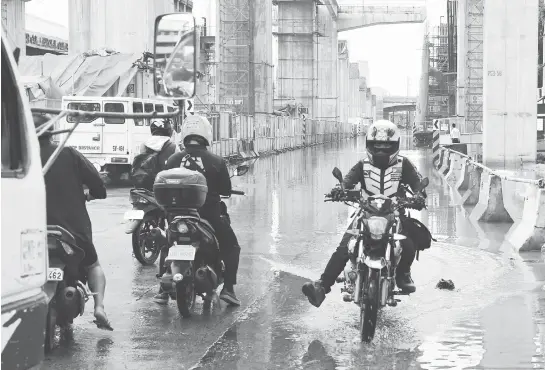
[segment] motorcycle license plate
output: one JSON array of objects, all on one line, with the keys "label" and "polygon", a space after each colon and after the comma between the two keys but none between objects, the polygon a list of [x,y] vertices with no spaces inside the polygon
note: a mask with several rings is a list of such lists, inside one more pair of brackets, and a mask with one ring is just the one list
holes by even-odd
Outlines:
[{"label": "motorcycle license plate", "polygon": [[195,256],[196,250],[192,245],[177,245],[170,247],[168,256],[166,260],[176,260],[189,261],[193,261]]},{"label": "motorcycle license plate", "polygon": [[139,220],[143,219],[145,212],[142,210],[130,210],[125,212],[124,217],[125,220]]},{"label": "motorcycle license plate", "polygon": [[58,268],[48,268],[48,281],[61,281],[63,280],[64,272],[62,269]]}]

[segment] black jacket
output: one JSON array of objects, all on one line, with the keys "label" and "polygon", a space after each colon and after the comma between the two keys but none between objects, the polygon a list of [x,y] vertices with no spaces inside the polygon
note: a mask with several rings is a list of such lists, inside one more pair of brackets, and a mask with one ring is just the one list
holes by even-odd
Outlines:
[{"label": "black jacket", "polygon": [[[422,178],[413,163],[406,157],[400,157],[403,159],[400,183],[407,185],[414,191],[419,184]],[[363,169],[363,159],[357,162],[345,176],[343,180],[343,184],[346,189],[353,189],[359,182],[362,189],[365,189],[365,185]],[[423,191],[424,198],[426,196],[425,190]]]},{"label": "black jacket", "polygon": [[[220,195],[231,195],[232,186],[230,177],[226,162],[223,158],[208,151],[205,146],[189,145],[182,151],[174,154],[167,160],[166,169],[170,169],[183,167],[201,172],[206,177],[208,189],[207,198],[205,204],[212,204],[217,203],[221,200]],[[189,154],[198,165],[195,165],[190,161],[183,159]]]},{"label": "black jacket", "polygon": [[[47,224],[62,226],[84,242],[92,243],[92,231],[91,222],[86,207],[86,200],[84,192],[84,184],[89,189],[89,193],[96,199],[105,199],[107,195],[105,186],[97,170],[82,154],[72,147],[64,147],[60,154],[45,176],[47,217]],[[41,153],[42,165],[44,165],[58,146],[51,143],[41,143]]]}]

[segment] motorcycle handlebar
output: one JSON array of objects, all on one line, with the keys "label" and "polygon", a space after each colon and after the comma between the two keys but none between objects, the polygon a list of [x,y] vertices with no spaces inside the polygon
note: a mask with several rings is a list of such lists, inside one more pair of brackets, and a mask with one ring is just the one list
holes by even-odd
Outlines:
[{"label": "motorcycle handlebar", "polygon": [[243,191],[235,190],[231,190],[231,194],[234,195],[245,195],[245,192]]}]

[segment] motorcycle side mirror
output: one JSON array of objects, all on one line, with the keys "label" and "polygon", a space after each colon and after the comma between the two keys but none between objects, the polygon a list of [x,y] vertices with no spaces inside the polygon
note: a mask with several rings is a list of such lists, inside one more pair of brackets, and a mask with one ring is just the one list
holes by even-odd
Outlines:
[{"label": "motorcycle side mirror", "polygon": [[335,167],[332,172],[333,176],[342,184],[343,180],[342,172],[336,167]]},{"label": "motorcycle side mirror", "polygon": [[235,169],[234,174],[236,176],[241,176],[247,173],[249,169],[249,166],[247,165],[240,165]]}]

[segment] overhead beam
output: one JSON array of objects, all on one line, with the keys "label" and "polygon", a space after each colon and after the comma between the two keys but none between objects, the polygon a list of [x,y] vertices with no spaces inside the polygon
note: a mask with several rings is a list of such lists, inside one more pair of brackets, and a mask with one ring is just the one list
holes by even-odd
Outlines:
[{"label": "overhead beam", "polygon": [[338,9],[339,7],[336,0],[322,0],[323,6],[324,4],[327,8],[333,20],[335,20],[337,19]]}]

